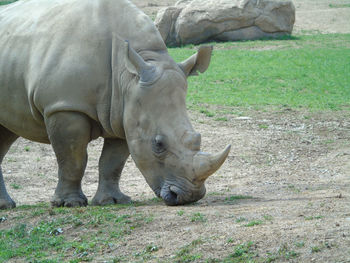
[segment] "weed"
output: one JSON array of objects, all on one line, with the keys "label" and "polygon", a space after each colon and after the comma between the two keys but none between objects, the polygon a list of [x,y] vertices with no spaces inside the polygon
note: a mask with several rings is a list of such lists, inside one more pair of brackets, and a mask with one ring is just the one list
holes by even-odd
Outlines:
[{"label": "weed", "polygon": [[296,242],[295,245],[297,248],[301,248],[305,246],[305,242],[303,241],[299,241],[301,242]]},{"label": "weed", "polygon": [[238,195],[233,195],[224,199],[227,201],[232,201],[246,199],[250,199],[254,198],[252,196]]},{"label": "weed", "polygon": [[18,1],[16,0],[9,0],[5,1],[0,1],[0,6],[3,5],[11,4],[12,3]]},{"label": "weed", "polygon": [[321,250],[322,249],[318,246],[312,246],[311,248],[311,252],[314,253],[320,252]]},{"label": "weed", "polygon": [[273,217],[270,215],[266,214],[264,215],[263,216],[264,220],[269,221],[273,221]]},{"label": "weed", "polygon": [[27,153],[28,152],[30,151],[30,147],[29,146],[25,146],[24,149]]},{"label": "weed", "polygon": [[325,217],[323,216],[320,215],[316,216],[309,216],[305,217],[305,220],[309,220],[322,219]]},{"label": "weed", "polygon": [[219,117],[215,118],[215,121],[228,121],[228,118],[226,117]]},{"label": "weed", "polygon": [[250,262],[250,260],[252,260],[255,255],[252,250],[253,248],[253,242],[249,241],[249,242],[239,245],[235,246],[234,248],[234,252],[224,259],[224,262]]},{"label": "weed", "polygon": [[248,223],[242,226],[248,227],[252,227],[258,225],[263,224],[263,221],[261,220],[255,220],[251,221]]},{"label": "weed", "polygon": [[328,5],[330,6],[328,7],[333,8],[350,8],[350,4],[348,3],[342,3],[336,4],[332,3]]},{"label": "weed", "polygon": [[300,193],[300,189],[298,189],[295,185],[289,184],[288,187],[288,189],[296,193]]},{"label": "weed", "polygon": [[40,208],[42,209],[37,209],[32,212],[31,216],[33,217],[40,216],[46,214],[47,211],[46,208]]},{"label": "weed", "polygon": [[179,210],[177,213],[177,215],[182,216],[184,214],[184,210]]},{"label": "weed", "polygon": [[198,212],[196,213],[194,213],[192,214],[190,220],[191,218],[191,222],[206,222],[207,220],[206,218],[202,213]]},{"label": "weed", "polygon": [[269,126],[266,124],[259,124],[258,127],[259,125],[259,129],[268,129]]},{"label": "weed", "polygon": [[236,219],[235,222],[238,223],[242,222],[247,221],[247,219],[243,217],[240,217]]},{"label": "weed", "polygon": [[207,117],[214,117],[215,115],[215,113],[208,111],[210,110],[205,109],[201,109],[200,112],[201,113],[205,114]]},{"label": "weed", "polygon": [[273,253],[267,253],[268,255],[267,259],[263,262],[273,262],[277,260],[286,260],[288,261],[295,258],[299,256],[299,254],[293,250],[290,250],[287,244],[283,244],[278,250],[277,252]]},{"label": "weed", "polygon": [[175,260],[173,261],[179,263],[183,263],[192,262],[198,260],[202,258],[202,255],[200,254],[192,254],[192,251],[198,246],[204,242],[200,239],[196,239],[198,240],[194,240],[189,244],[183,247],[177,252],[175,257],[173,259]]},{"label": "weed", "polygon": [[148,254],[149,253],[155,252],[159,250],[159,247],[155,245],[151,244],[153,245],[148,245],[145,250]]},{"label": "weed", "polygon": [[21,189],[21,186],[15,183],[13,183],[9,185],[14,189]]},{"label": "weed", "polygon": [[210,192],[206,195],[211,196],[219,196],[224,194],[220,192],[219,192]]}]

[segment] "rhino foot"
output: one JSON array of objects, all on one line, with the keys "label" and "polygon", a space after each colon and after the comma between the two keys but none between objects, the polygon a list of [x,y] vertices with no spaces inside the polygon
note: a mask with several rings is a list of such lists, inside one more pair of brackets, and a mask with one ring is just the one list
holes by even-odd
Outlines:
[{"label": "rhino foot", "polygon": [[128,196],[120,192],[115,192],[113,193],[96,193],[95,197],[92,200],[92,205],[99,206],[109,205],[114,204],[130,204],[131,202],[131,198]]},{"label": "rhino foot", "polygon": [[87,206],[88,202],[87,203],[87,198],[82,194],[73,195],[66,197],[60,197],[55,195],[52,199],[51,201],[51,205],[54,207],[78,207]]},{"label": "rhino foot", "polygon": [[2,200],[4,199],[0,200],[0,210],[7,209],[15,208],[16,207],[16,203],[11,199]]}]

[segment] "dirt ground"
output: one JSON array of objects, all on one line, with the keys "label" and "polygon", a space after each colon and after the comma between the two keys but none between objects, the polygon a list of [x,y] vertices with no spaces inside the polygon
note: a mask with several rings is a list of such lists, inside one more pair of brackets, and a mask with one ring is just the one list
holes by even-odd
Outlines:
[{"label": "dirt ground", "polygon": [[[196,112],[189,112],[195,129],[202,134],[202,149],[212,153],[221,150],[229,142],[232,146],[231,154],[221,169],[207,180],[207,196],[196,204],[183,207],[167,207],[161,203],[135,209],[154,215],[154,221],[145,228],[126,237],[125,246],[118,247],[112,254],[125,255],[142,250],[146,244],[157,244],[160,249],[153,254],[160,260],[166,260],[182,247],[198,239],[206,240],[199,249],[205,258],[223,258],[231,252],[232,246],[253,240],[255,249],[263,258],[282,250],[296,251],[299,255],[290,261],[296,262],[350,262],[350,111],[344,111],[313,113],[285,108],[265,111],[232,109],[230,114],[224,114],[228,121],[218,121]],[[3,163],[3,170],[8,190],[18,205],[48,202],[54,191],[57,181],[57,166],[53,152],[50,146],[19,139],[11,148]],[[350,3],[350,1],[298,0],[294,1],[297,11],[295,33],[307,33],[312,31],[350,33],[350,8],[330,8],[329,3]],[[154,195],[130,158],[124,170],[121,185],[122,190],[136,200],[152,199]],[[83,189],[90,201],[97,189],[98,175],[98,160],[102,145],[102,140],[96,140],[89,145],[89,161],[83,183]],[[162,6],[173,4],[173,0],[159,1],[135,0],[134,2],[147,13],[154,16],[156,11]],[[188,217],[198,212],[205,216],[205,222],[191,222]],[[262,224],[250,227],[243,226],[254,220],[261,220]],[[250,196],[254,198],[235,200],[231,197],[239,195]],[[282,257],[275,261],[289,261]],[[178,211],[183,211],[184,216],[178,216]]]}]

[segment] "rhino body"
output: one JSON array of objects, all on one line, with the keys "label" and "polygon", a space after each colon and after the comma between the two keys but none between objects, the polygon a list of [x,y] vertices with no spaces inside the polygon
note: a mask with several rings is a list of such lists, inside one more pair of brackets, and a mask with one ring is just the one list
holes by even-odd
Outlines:
[{"label": "rhino body", "polygon": [[[219,168],[228,155],[229,147],[215,156],[200,152],[200,135],[193,130],[186,112],[185,99],[187,87],[186,77],[206,70],[210,62],[211,49],[205,46],[184,62],[178,64],[169,56],[162,38],[150,19],[127,0],[25,0],[0,8],[0,164],[12,143],[19,137],[42,143],[50,143],[57,157],[59,181],[51,202],[53,206],[83,206],[87,204],[87,200],[81,189],[81,181],[86,166],[87,156],[86,148],[89,142],[99,137],[104,137],[104,144],[99,163],[99,186],[92,203],[96,205],[130,202],[130,198],[122,193],[119,188],[120,175],[127,158],[131,154],[137,166],[156,195],[163,198],[166,204],[175,205],[197,201],[205,195],[204,180]],[[0,168],[0,208],[13,208],[16,204],[7,193]]]}]

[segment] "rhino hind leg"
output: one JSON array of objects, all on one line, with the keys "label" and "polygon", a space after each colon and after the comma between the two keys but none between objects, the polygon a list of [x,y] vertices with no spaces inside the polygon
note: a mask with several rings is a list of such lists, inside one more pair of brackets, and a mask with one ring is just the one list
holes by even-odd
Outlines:
[{"label": "rhino hind leg", "polygon": [[91,139],[91,125],[88,117],[83,114],[71,112],[60,112],[52,115],[45,120],[46,127],[51,144],[56,155],[58,166],[58,183],[53,197],[51,200],[51,205],[58,207],[63,206],[72,207],[87,206],[87,198],[83,193],[81,187],[81,182],[87,163],[87,146]]},{"label": "rhino hind leg", "polygon": [[129,155],[129,152],[127,144],[125,140],[115,139],[105,139],[103,148],[101,156],[99,162],[99,183],[97,191],[92,201],[92,204],[95,205],[122,204],[126,204],[131,202],[130,197],[126,195],[121,192],[119,186],[119,182],[121,175],[122,170]]},{"label": "rhino hind leg", "polygon": [[4,157],[13,143],[18,137],[18,136],[14,134],[2,126],[0,124],[0,209],[5,209],[12,208],[16,207],[16,204],[9,195],[6,189],[5,185],[1,168],[1,164],[3,160]]}]

